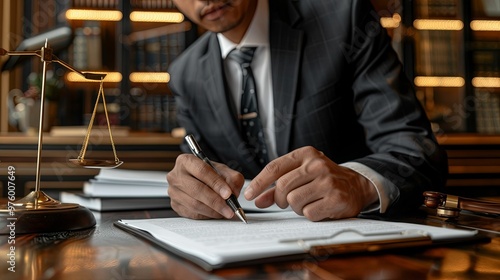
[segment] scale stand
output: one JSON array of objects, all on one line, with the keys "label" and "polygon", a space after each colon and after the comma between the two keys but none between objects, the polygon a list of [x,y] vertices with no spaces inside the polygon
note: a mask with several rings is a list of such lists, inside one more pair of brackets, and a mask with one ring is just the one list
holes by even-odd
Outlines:
[{"label": "scale stand", "polygon": [[23,198],[15,201],[9,197],[7,204],[0,205],[0,234],[16,234],[39,233],[86,229],[95,226],[96,222],[95,218],[91,211],[81,205],[73,203],[63,203],[50,197],[41,190],[40,183],[40,171],[43,134],[43,124],[46,76],[47,64],[51,62],[56,62],[68,69],[79,74],[89,80],[100,80],[101,83],[93,114],[94,117],[99,97],[102,97],[105,110],[109,133],[115,157],[115,161],[98,160],[86,160],[84,157],[92,127],[90,122],[79,159],[69,161],[79,166],[91,168],[115,168],[123,163],[118,159],[112,138],[109,120],[107,112],[103,90],[103,80],[106,74],[83,72],[77,70],[52,54],[52,49],[48,48],[47,39],[44,47],[36,51],[6,51],[0,47],[0,56],[36,56],[40,57],[43,64],[42,82],[41,91],[41,103],[38,136],[38,147],[36,171],[36,181],[35,190],[31,192]]}]

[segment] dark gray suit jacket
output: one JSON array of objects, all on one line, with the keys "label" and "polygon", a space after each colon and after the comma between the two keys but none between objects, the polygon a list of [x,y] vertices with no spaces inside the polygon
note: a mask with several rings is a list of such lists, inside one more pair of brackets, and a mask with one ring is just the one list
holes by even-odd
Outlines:
[{"label": "dark gray suit jacket", "polygon": [[[447,173],[447,158],[436,142],[427,119],[404,74],[400,63],[390,44],[386,31],[379,25],[377,16],[367,0],[316,0],[312,1],[270,0],[270,40],[277,148],[278,156],[303,146],[312,145],[337,163],[352,161],[361,163],[373,169],[394,183],[400,190],[400,196],[388,213],[416,207],[422,203],[422,191],[427,190],[439,190],[443,187]],[[209,157],[242,172],[248,178],[255,176],[261,170],[256,163],[248,160],[249,156],[242,143],[235,111],[226,86],[218,41],[214,33],[207,32],[177,58],[169,70],[171,76],[170,87],[176,98],[179,124],[196,137]]]}]

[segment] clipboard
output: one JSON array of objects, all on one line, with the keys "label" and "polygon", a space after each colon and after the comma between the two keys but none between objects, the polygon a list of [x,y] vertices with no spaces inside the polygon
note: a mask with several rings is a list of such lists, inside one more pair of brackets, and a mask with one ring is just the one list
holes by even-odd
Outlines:
[{"label": "clipboard", "polygon": [[[200,228],[214,226],[213,231],[224,230],[220,225],[228,224],[226,229],[234,225],[241,225],[240,221],[222,220],[191,220],[183,218],[167,218],[163,219],[135,220],[119,220],[113,224],[119,228],[134,235],[141,237],[177,256],[192,262],[207,271],[223,268],[245,266],[265,263],[289,261],[311,258],[322,259],[340,255],[360,253],[374,253],[385,251],[399,250],[403,248],[420,248],[454,243],[461,244],[465,242],[486,242],[490,239],[477,234],[477,231],[449,229],[430,226],[373,220],[361,219],[350,219],[342,222],[369,223],[376,226],[415,226],[415,230],[411,230],[402,236],[395,231],[389,231],[385,234],[376,234],[364,236],[355,241],[350,241],[342,239],[332,242],[338,236],[321,236],[313,238],[284,238],[279,240],[279,244],[273,243],[271,248],[267,249],[251,240],[245,245],[240,245],[241,253],[227,249],[200,245],[197,240],[188,238],[181,238],[176,234],[172,234],[168,228],[169,223],[183,223],[190,226],[200,226]],[[291,213],[263,213],[247,215],[250,223],[263,217],[271,217],[269,221],[277,221],[282,222],[288,219],[297,219],[299,225],[318,226],[317,222],[312,222],[291,212]],[[345,229],[333,235],[355,235],[357,230]],[[340,221],[329,221],[327,222],[319,222],[322,227]],[[222,247],[226,246],[224,242],[220,242]],[[219,259],[217,252],[222,255]],[[210,250],[215,252],[212,256]]]}]

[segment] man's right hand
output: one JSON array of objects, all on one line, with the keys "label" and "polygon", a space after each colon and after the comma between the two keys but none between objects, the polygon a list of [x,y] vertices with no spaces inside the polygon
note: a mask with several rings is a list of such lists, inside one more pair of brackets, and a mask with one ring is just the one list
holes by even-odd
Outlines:
[{"label": "man's right hand", "polygon": [[229,168],[229,167],[223,164],[212,162],[221,175],[220,175],[206,163],[195,156],[190,154],[182,154],[177,157],[174,168],[167,174],[168,188],[172,209],[181,216],[194,219],[217,219],[224,218],[231,219],[234,215],[232,209],[226,204],[225,200],[233,193],[238,197],[244,182],[244,178],[242,174]]}]

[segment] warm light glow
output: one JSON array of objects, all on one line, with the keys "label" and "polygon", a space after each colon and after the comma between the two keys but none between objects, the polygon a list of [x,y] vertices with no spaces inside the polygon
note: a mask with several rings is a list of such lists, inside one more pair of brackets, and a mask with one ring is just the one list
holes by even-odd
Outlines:
[{"label": "warm light glow", "polygon": [[[93,72],[92,70],[92,73],[102,73],[106,74],[106,77],[104,78],[104,82],[116,83],[121,82],[122,78],[122,77],[121,73],[117,72]],[[71,73],[67,73],[66,77],[67,81],[72,82],[87,82],[85,83],[92,82],[101,82],[98,80],[90,80],[83,77],[79,74],[74,72],[69,72]]]},{"label": "warm light glow", "polygon": [[498,20],[472,20],[470,24],[472,30],[479,31],[500,31],[500,21]]},{"label": "warm light glow", "polygon": [[183,14],[176,12],[155,12],[137,11],[133,11],[130,15],[130,20],[136,22],[158,22],[175,23],[179,23],[184,21],[184,17]]},{"label": "warm light glow", "polygon": [[169,73],[163,72],[134,72],[130,74],[129,78],[131,82],[138,83],[167,83],[170,81],[170,77]]},{"label": "warm light glow", "polygon": [[393,28],[398,28],[400,25],[401,21],[401,17],[399,14],[395,13],[392,17],[381,17],[380,20],[382,27],[390,29]]},{"label": "warm light glow", "polygon": [[485,87],[492,88],[492,87],[496,88],[500,88],[500,78],[494,77],[476,77],[472,79],[472,85],[475,87]]},{"label": "warm light glow", "polygon": [[464,26],[463,22],[460,20],[440,20],[422,19],[418,19],[413,22],[413,25],[416,29],[421,30],[462,30]]},{"label": "warm light glow", "polygon": [[465,82],[465,80],[461,77],[446,77],[426,76],[417,76],[419,77],[415,77],[414,82],[416,86],[421,87],[460,87],[464,86]]},{"label": "warm light glow", "polygon": [[68,20],[84,20],[107,21],[120,21],[122,18],[122,14],[120,11],[112,10],[101,10],[79,9],[68,9],[65,15]]}]

